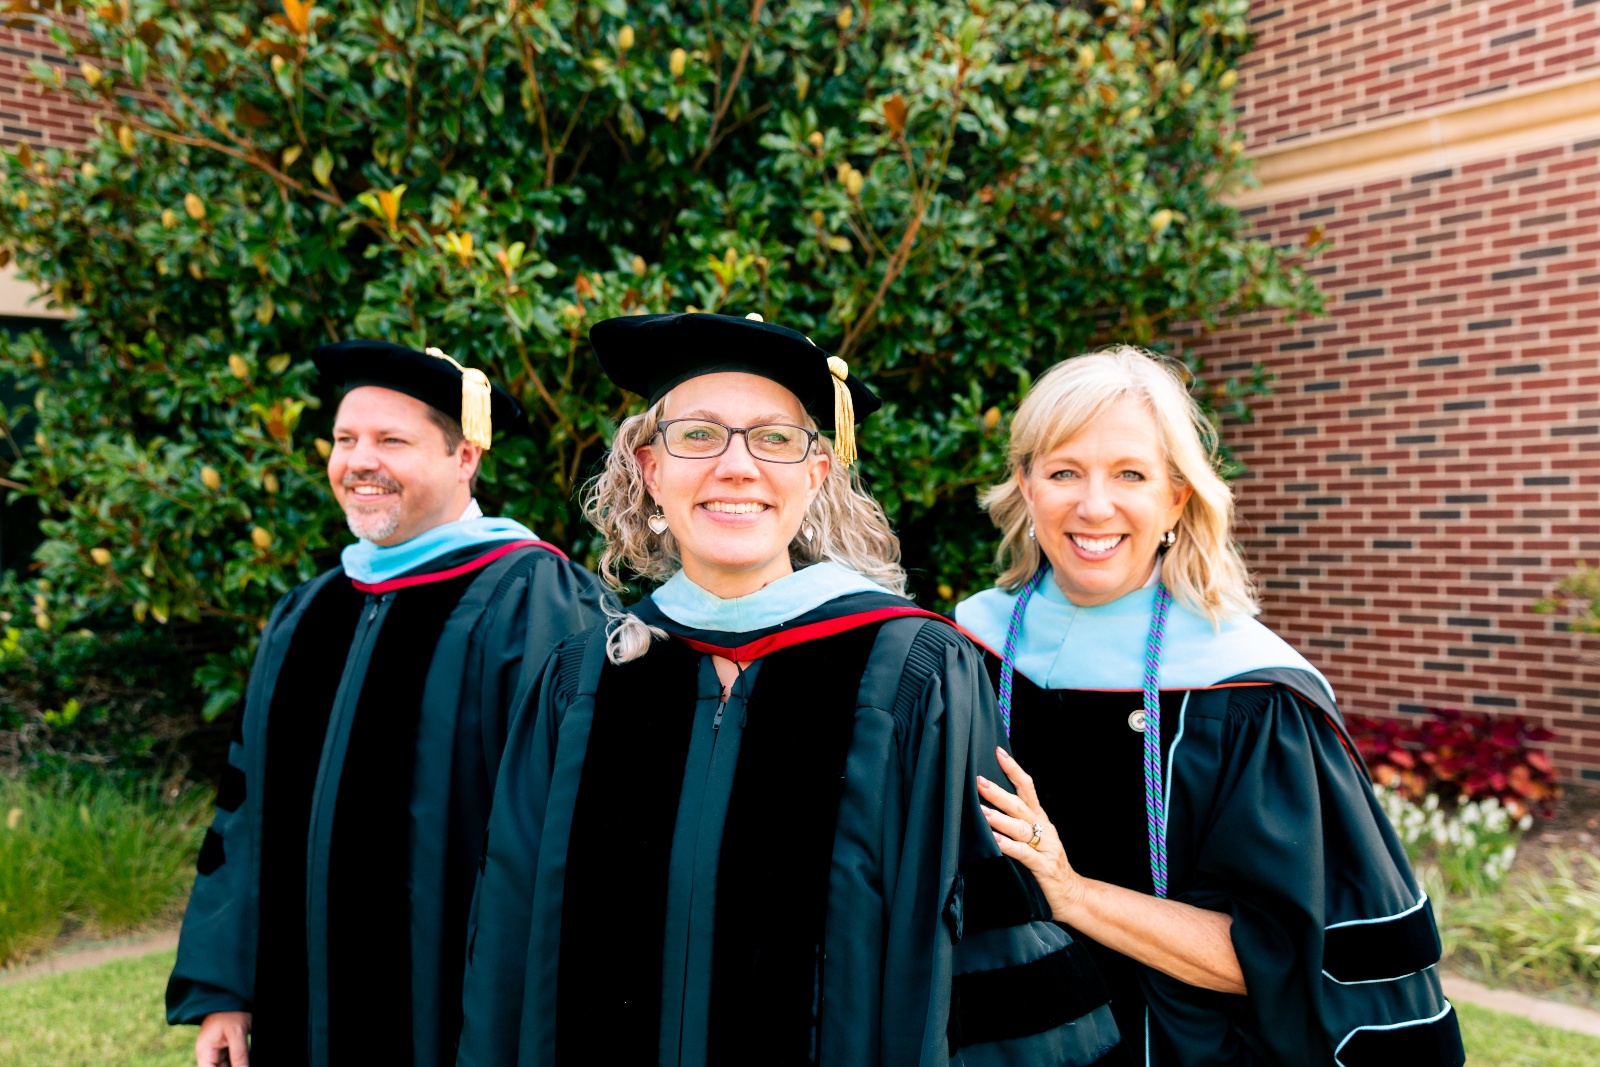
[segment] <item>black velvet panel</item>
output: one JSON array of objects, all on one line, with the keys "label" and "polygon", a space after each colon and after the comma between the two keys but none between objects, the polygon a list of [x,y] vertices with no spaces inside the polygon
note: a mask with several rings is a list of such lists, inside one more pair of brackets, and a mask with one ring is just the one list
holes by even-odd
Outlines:
[{"label": "black velvet panel", "polygon": [[1338,1051],[1338,1060],[1346,1067],[1391,1067],[1402,1064],[1462,1065],[1465,1061],[1465,1055],[1456,1018],[1452,1010],[1435,1022],[1388,1030],[1360,1030]]},{"label": "black velvet panel", "polygon": [[1036,880],[1026,873],[1016,861],[1004,856],[996,856],[961,864],[959,872],[961,888],[961,936],[996,928],[1020,925],[1027,922],[1050,919],[1052,912]]},{"label": "black velvet panel", "polygon": [[[1011,742],[1013,754],[1034,780],[1041,803],[1060,833],[1069,860],[1082,875],[1152,895],[1143,787],[1143,734],[1128,727],[1128,715],[1142,708],[1141,692],[1045,691],[1017,673],[1014,677]],[[1141,983],[1141,966],[1073,930],[1073,936],[1085,945],[1110,990],[1113,1015],[1135,1060],[1142,1060],[1145,999]],[[1183,692],[1162,693],[1162,752],[1168,752],[1176,734]],[[986,654],[986,665],[997,678],[998,660]]]},{"label": "black velvet panel", "polygon": [[247,790],[245,775],[241,769],[230,763],[223,770],[215,805],[221,810],[231,812],[236,811],[246,798]]},{"label": "black velvet panel", "polygon": [[1336,927],[1325,932],[1323,970],[1339,982],[1362,982],[1397,978],[1414,973],[1437,963],[1441,954],[1441,945],[1431,906],[1425,904],[1398,919]]},{"label": "black velvet panel", "polygon": [[365,599],[349,582],[336,577],[321,589],[301,617],[292,637],[270,698],[265,741],[264,781],[258,785],[262,802],[260,916],[252,1050],[258,1062],[291,1065],[307,1062],[309,1051],[306,879],[307,836],[315,780],[333,701]]},{"label": "black velvet panel", "polygon": [[608,1063],[647,1065],[658,1061],[663,950],[669,862],[698,689],[699,654],[680,641],[658,642],[647,656],[621,666],[608,664],[601,676],[570,833],[564,882],[556,1011],[556,1059],[559,1064],[593,1064],[601,1048]]},{"label": "black velvet panel", "polygon": [[[1128,727],[1128,715],[1143,708],[1140,692],[1042,691],[1019,673],[1014,676],[1011,742],[1013,754],[1034,779],[1041,802],[1061,834],[1069,859],[1082,875],[1152,894],[1143,788],[1143,734]],[[1176,730],[1183,693],[1170,693],[1162,696],[1163,753],[1168,751]]]},{"label": "black velvet panel", "polygon": [[1108,1002],[1109,994],[1085,947],[1076,941],[1055,952],[1022,965],[955,976],[952,981],[951,1048],[1026,1036],[1050,1030],[1090,1013]]},{"label": "black velvet panel", "polygon": [[411,983],[410,815],[417,729],[426,679],[445,623],[478,571],[396,592],[377,636],[356,709],[340,779],[328,875],[329,1054],[331,1062],[404,1064],[412,1062]]},{"label": "black velvet panel", "polygon": [[819,1047],[818,1020],[823,982],[822,952],[834,837],[859,688],[879,626],[872,625],[766,656],[750,697],[720,853],[716,898],[708,1067],[813,1064]]},{"label": "black velvet panel", "polygon": [[225,846],[222,837],[208,827],[198,854],[197,869],[199,875],[204,876],[211,874],[226,862]]}]

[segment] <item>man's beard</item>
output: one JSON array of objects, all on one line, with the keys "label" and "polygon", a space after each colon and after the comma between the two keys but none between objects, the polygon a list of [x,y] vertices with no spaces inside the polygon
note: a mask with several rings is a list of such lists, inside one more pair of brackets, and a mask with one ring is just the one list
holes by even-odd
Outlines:
[{"label": "man's beard", "polygon": [[[371,511],[363,509],[360,505],[361,497],[347,491],[348,504],[345,509],[347,524],[352,533],[358,537],[371,541],[381,541],[392,537],[398,529],[401,519],[401,507],[398,499],[382,511]],[[353,473],[345,475],[343,483],[347,488],[356,483],[374,485],[397,491],[402,488],[397,481],[376,473]]]}]

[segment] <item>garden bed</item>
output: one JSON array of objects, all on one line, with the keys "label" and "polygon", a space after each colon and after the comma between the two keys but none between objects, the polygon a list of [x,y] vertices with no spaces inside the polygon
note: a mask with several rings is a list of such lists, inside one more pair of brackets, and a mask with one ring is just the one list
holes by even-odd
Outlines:
[{"label": "garden bed", "polygon": [[1537,870],[1547,874],[1553,873],[1550,857],[1573,853],[1586,853],[1600,857],[1600,789],[1577,786],[1568,786],[1552,817],[1537,824],[1521,843],[1513,872]]},{"label": "garden bed", "polygon": [[152,927],[172,924],[180,915],[193,874],[193,858],[212,806],[208,795],[195,791],[163,796],[146,787],[125,791],[104,787],[33,785],[14,779],[0,779],[0,966],[15,964],[79,940],[117,937]]}]

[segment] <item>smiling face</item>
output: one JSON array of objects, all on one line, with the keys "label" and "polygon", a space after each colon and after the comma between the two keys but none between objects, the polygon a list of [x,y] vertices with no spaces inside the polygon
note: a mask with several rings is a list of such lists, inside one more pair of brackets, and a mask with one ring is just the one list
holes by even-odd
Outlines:
[{"label": "smiling face", "polygon": [[[648,491],[663,510],[678,548],[685,576],[723,599],[746,595],[792,572],[789,550],[811,502],[824,483],[831,462],[815,447],[802,463],[772,463],[754,459],[742,434],[733,438],[722,455],[714,458],[682,458],[668,453],[659,434],[636,452]],[[738,428],[774,423],[806,426],[803,409],[794,394],[772,380],[750,374],[729,372],[698,376],[679,385],[666,397],[662,419],[702,418]]]},{"label": "smiling face", "polygon": [[329,482],[354,534],[383,546],[398,545],[433,527],[457,520],[471,500],[471,482],[483,450],[464,440],[452,451],[426,404],[405,394],[375,386],[362,386],[345,394],[336,416],[333,447],[328,463]]},{"label": "smiling face", "polygon": [[1032,516],[1038,545],[1053,567],[1055,581],[1073,604],[1084,607],[1108,603],[1142,586],[1151,573],[1162,534],[1175,526],[1193,490],[1173,481],[1164,457],[1156,418],[1144,402],[1125,398],[1112,405],[1070,439],[1050,451],[1034,457],[1030,468],[1017,473],[1019,485]]}]

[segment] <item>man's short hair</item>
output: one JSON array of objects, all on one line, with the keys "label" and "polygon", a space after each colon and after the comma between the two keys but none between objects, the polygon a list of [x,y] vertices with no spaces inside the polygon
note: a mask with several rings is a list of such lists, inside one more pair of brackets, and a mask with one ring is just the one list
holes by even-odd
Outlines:
[{"label": "man's short hair", "polygon": [[[426,405],[426,411],[429,419],[443,434],[446,454],[454,454],[466,438],[460,421],[441,410],[430,405]],[[475,494],[478,484],[479,471],[474,471],[469,488]],[[481,457],[479,468],[481,471]]]},{"label": "man's short hair", "polygon": [[464,439],[464,431],[460,421],[441,410],[431,405],[426,405],[426,412],[431,422],[442,432],[445,442],[445,451],[451,454],[455,453]]}]

